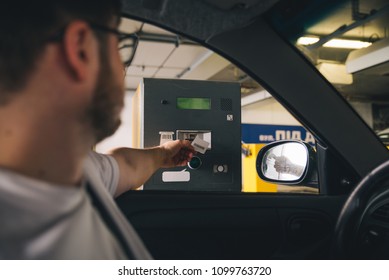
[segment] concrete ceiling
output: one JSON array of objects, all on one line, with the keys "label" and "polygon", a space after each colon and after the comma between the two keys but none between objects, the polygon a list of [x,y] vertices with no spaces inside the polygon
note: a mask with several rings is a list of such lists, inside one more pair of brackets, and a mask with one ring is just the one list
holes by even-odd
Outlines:
[{"label": "concrete ceiling", "polygon": [[[123,19],[119,29],[126,32],[135,32],[145,34],[150,34],[157,35],[153,41],[146,40],[142,40],[142,35],[133,61],[131,65],[127,70],[126,77],[126,87],[131,90],[136,89],[140,81],[144,77],[151,78],[177,78],[181,76],[189,75],[190,69],[194,70],[193,65],[200,66],[196,64],[213,55],[208,50],[196,44],[180,44],[180,38],[173,34],[157,27],[132,20],[127,19]],[[164,37],[172,38],[177,37],[177,42],[164,42]],[[198,80],[202,78],[207,79],[211,73],[202,77],[198,77]]]},{"label": "concrete ceiling", "polygon": [[[127,89],[135,90],[143,77],[192,79],[230,81],[240,82],[242,86],[242,97],[258,92],[263,92],[263,88],[239,69],[220,56],[205,48],[189,40],[149,24],[123,18],[120,29],[126,32],[136,32],[142,35],[137,51],[132,64],[129,68],[125,79]],[[332,68],[323,67],[323,62],[336,65],[343,65],[351,49],[332,49],[319,46],[313,49],[303,49],[304,52],[325,75],[325,71],[335,77],[335,81],[331,81],[339,91],[348,99],[389,102],[389,63],[379,66],[379,71],[372,69],[351,75],[338,75]],[[350,2],[341,5],[337,11],[330,17],[316,23],[306,29],[306,35],[313,35],[321,37],[327,36],[337,30],[342,26],[351,24],[361,19],[355,18],[355,10]],[[382,38],[389,37],[389,13],[386,13],[341,35],[340,38],[356,39],[373,42]],[[385,8],[389,4],[389,0],[357,0],[359,16],[363,17]],[[258,1],[247,1],[248,6]],[[348,82],[342,83],[343,76]]]},{"label": "concrete ceiling", "polygon": [[[132,65],[127,69],[125,81],[127,90],[135,90],[139,84],[142,78],[157,78],[207,80],[230,81],[236,81],[242,83],[242,94],[246,95],[261,89],[258,84],[251,79],[242,71],[220,56],[205,48],[195,43],[175,35],[175,34],[154,26],[133,20],[123,18],[119,29],[124,32],[136,32],[141,34],[139,43]],[[145,34],[146,39],[142,40],[142,34]]]},{"label": "concrete ceiling", "polygon": [[[331,16],[324,19],[307,28],[306,35],[314,35],[323,38],[347,26],[357,23],[354,28],[337,36],[336,38],[359,40],[373,43],[381,39],[389,37],[389,0],[355,0],[342,3],[339,7]],[[331,76],[326,76],[345,97],[350,100],[384,102],[389,102],[389,62],[355,73],[351,76],[343,75],[345,81],[351,79],[351,83],[339,81],[340,74],[333,71],[332,76],[338,82],[331,81]],[[314,59],[319,68],[322,62],[331,64],[344,65],[348,56],[352,49],[334,49],[322,47],[311,49],[306,49],[305,54]],[[363,19],[369,18],[368,21]]]}]

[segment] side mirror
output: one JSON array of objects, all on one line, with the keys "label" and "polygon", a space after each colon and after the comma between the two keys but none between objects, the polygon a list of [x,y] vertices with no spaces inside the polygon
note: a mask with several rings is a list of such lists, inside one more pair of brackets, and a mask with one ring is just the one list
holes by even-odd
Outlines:
[{"label": "side mirror", "polygon": [[312,171],[314,168],[313,164],[315,161],[314,149],[308,144],[304,142],[292,140],[288,141],[280,141],[274,142],[262,148],[258,154],[256,164],[257,173],[262,180],[275,183],[290,185],[295,185],[305,183],[312,186],[316,186],[318,185],[312,182]]}]

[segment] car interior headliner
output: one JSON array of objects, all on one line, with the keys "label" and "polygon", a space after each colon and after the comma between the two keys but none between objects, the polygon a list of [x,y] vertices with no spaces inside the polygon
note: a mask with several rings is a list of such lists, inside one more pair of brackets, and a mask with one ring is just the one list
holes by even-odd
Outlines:
[{"label": "car interior headliner", "polygon": [[185,34],[186,37],[197,40],[204,41],[213,36],[229,30],[236,29],[248,25],[257,17],[270,9],[279,0],[230,0],[226,1],[214,0],[182,0],[178,1],[174,0],[123,0],[123,16],[132,18],[155,24],[180,34]]}]

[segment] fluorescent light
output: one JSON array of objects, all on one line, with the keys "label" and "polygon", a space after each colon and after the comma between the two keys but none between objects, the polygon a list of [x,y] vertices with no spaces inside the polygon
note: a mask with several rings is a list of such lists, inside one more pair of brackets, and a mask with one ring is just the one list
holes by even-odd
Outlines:
[{"label": "fluorescent light", "polygon": [[338,48],[355,49],[359,49],[367,47],[371,45],[371,43],[370,42],[366,42],[355,40],[335,39],[333,39],[322,46],[327,47]]},{"label": "fluorescent light", "polygon": [[[332,39],[323,45],[323,47],[338,48],[355,49],[359,49],[367,47],[371,45],[371,43],[357,40],[336,39]],[[310,45],[315,43],[319,41],[320,38],[316,37],[300,37],[297,41],[298,46],[299,45]]]},{"label": "fluorescent light", "polygon": [[300,45],[310,45],[315,43],[319,41],[319,38],[315,37],[301,37],[297,40],[297,44]]}]

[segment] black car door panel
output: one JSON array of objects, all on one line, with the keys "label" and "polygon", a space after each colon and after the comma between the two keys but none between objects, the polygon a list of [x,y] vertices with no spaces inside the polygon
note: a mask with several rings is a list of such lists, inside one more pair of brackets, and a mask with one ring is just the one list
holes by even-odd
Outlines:
[{"label": "black car door panel", "polygon": [[131,191],[118,198],[117,203],[127,218],[136,229],[155,259],[283,259],[328,258],[328,249],[330,245],[333,228],[344,199],[340,196],[302,195],[237,194],[192,193],[147,191]]}]

